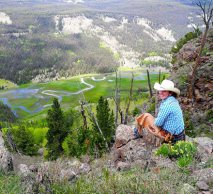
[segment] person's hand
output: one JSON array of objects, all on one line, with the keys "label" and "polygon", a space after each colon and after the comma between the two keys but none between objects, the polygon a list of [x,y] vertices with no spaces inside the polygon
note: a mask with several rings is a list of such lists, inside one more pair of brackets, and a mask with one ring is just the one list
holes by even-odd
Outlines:
[{"label": "person's hand", "polygon": [[156,130],[155,129],[151,124],[149,127],[151,130],[151,131],[155,133]]}]

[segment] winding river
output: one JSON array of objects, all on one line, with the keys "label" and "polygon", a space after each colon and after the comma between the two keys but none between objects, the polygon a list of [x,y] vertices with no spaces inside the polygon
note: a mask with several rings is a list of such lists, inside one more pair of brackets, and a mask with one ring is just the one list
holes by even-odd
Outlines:
[{"label": "winding river", "polygon": [[[30,88],[14,89],[5,91],[1,91],[0,94],[0,101],[1,101],[8,106],[9,106],[15,115],[18,116],[17,112],[16,111],[17,109],[21,109],[27,113],[32,114],[37,113],[48,107],[49,107],[53,104],[48,104],[50,96],[51,97],[56,97],[60,103],[65,95],[66,96],[76,95],[89,90],[93,89],[95,86],[85,82],[84,78],[80,78],[80,82],[86,85],[87,87],[78,91],[74,92],[69,92],[61,90],[42,90],[42,88],[38,88],[34,89],[29,87]],[[27,99],[31,98],[35,98],[39,100],[34,104],[30,107],[33,107],[33,110],[28,109],[26,106],[22,105],[13,105],[8,101],[13,101],[17,99],[26,99],[22,104],[27,103]],[[142,73],[134,77],[135,80],[144,80],[146,75],[145,73]],[[124,72],[118,76],[122,78],[131,78],[131,74],[127,73],[128,72]],[[98,79],[94,77],[91,77],[92,80],[97,82],[101,81],[106,80],[106,77],[101,77],[103,78]],[[41,100],[47,103],[47,104],[42,105],[39,101]],[[106,81],[112,82],[115,80],[108,80]],[[29,99],[28,103],[31,101]],[[10,97],[7,96],[12,96]]]},{"label": "winding river", "polygon": [[[58,98],[59,102],[61,102],[63,97],[63,96],[67,96],[76,95],[86,91],[91,90],[95,86],[85,82],[83,78],[80,79],[81,83],[82,83],[88,86],[89,87],[80,90],[76,92],[71,92],[55,90],[44,90],[39,93],[41,89],[42,88],[37,89],[27,88],[21,89],[17,89],[5,91],[1,93],[0,94],[0,101],[1,101],[6,105],[11,108],[11,109],[16,116],[18,116],[17,112],[13,109],[17,109],[18,108],[30,114],[33,114],[41,111],[46,108],[51,106],[53,104],[48,104],[42,105],[38,102],[34,105],[36,105],[36,108],[34,110],[30,110],[24,106],[23,105],[13,106],[10,104],[7,96],[12,96],[14,100],[15,99],[21,99],[33,97],[40,99],[45,98],[45,94],[47,96],[52,96]],[[104,79],[95,79],[93,76],[92,80],[96,81],[100,81]]]}]

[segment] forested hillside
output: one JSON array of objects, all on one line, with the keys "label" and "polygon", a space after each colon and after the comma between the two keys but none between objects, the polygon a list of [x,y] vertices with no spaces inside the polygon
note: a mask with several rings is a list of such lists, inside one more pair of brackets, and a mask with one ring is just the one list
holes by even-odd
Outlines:
[{"label": "forested hillside", "polygon": [[[19,84],[31,81],[46,81],[83,73],[89,73],[93,72],[100,73],[112,72],[119,66],[135,67],[143,64],[142,61],[151,53],[161,56],[163,60],[168,60],[166,56],[171,47],[180,36],[190,29],[188,23],[193,22],[188,17],[196,19],[196,14],[190,15],[194,8],[174,1],[167,1],[163,3],[160,1],[133,1],[131,5],[128,4],[128,11],[126,1],[59,1],[32,1],[28,0],[22,1],[9,0],[8,2],[0,1],[1,6],[0,15],[0,77],[7,79]],[[160,5],[160,12],[156,11]],[[169,12],[172,8],[173,12]]]}]

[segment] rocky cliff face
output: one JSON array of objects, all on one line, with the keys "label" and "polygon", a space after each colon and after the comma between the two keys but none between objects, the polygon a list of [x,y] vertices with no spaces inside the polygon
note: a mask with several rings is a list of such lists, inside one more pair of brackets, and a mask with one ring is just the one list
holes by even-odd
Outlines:
[{"label": "rocky cliff face", "polygon": [[187,98],[188,91],[188,87],[190,83],[190,76],[192,72],[192,67],[194,66],[195,62],[201,42],[201,37],[194,39],[190,41],[182,47],[178,53],[174,55],[177,61],[173,64],[172,71],[172,78],[180,89],[181,91],[181,98],[180,98],[183,109],[188,114],[191,121],[191,127],[201,132],[203,131],[212,137],[213,136],[212,131],[213,124],[212,119],[213,115],[212,111],[213,103],[213,73],[212,75],[213,69],[213,27],[209,31],[206,44],[204,49],[201,61],[202,62],[197,72],[195,84],[195,101],[193,102]]}]

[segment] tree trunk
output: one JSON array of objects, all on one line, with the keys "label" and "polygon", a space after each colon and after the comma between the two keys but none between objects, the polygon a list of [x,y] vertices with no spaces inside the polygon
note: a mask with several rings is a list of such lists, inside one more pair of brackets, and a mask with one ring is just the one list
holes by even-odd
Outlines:
[{"label": "tree trunk", "polygon": [[197,70],[201,63],[201,60],[202,52],[206,42],[206,39],[209,28],[209,26],[206,26],[206,28],[204,34],[202,38],[201,45],[199,49],[199,52],[195,62],[195,65],[192,71],[191,78],[191,84],[189,86],[189,95],[188,97],[194,101],[195,97],[195,86],[196,76]]},{"label": "tree trunk", "polygon": [[[92,113],[92,108],[88,105],[88,111],[90,115],[90,116],[93,120],[97,127],[101,135],[102,136],[105,143],[105,145],[108,151],[110,151],[108,144],[105,137],[104,136],[104,135],[97,121],[96,116],[95,118],[93,111]],[[87,103],[83,92],[82,91],[82,95],[84,99],[85,103],[85,104],[89,104]]]},{"label": "tree trunk", "polygon": [[134,79],[134,75],[132,72],[132,76],[130,90],[128,102],[126,109],[126,112],[124,120],[124,124],[127,124],[128,117],[128,113],[131,101],[132,101],[133,86]]},{"label": "tree trunk", "polygon": [[116,80],[115,91],[115,125],[117,128],[118,124],[118,118],[119,104],[119,96],[118,91],[119,93],[118,88],[118,83],[117,70],[116,72],[116,78],[115,82]]},{"label": "tree trunk", "polygon": [[161,70],[159,70],[159,74],[158,79],[160,85],[161,82]]},{"label": "tree trunk", "polygon": [[151,99],[153,95],[151,85],[149,73],[149,70],[147,70],[147,73],[148,83],[150,95]]},{"label": "tree trunk", "polygon": [[83,127],[85,131],[87,128],[87,120],[86,119],[84,107],[83,108],[84,103],[82,101],[80,102],[81,108],[81,114],[83,118]]}]

